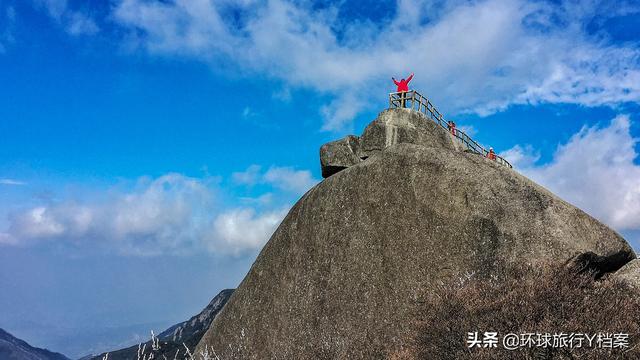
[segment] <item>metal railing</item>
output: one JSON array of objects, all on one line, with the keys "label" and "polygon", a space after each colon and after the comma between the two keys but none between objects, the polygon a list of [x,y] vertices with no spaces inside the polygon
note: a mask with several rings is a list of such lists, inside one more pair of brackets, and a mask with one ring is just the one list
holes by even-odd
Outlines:
[{"label": "metal railing", "polygon": [[[406,92],[397,92],[389,94],[389,108],[407,108],[422,113],[453,135],[466,149],[486,157],[490,152],[464,132],[456,128],[451,132],[447,122],[444,117],[427,98],[414,90]],[[496,154],[495,157],[496,162],[509,168],[513,166],[504,158]]]}]

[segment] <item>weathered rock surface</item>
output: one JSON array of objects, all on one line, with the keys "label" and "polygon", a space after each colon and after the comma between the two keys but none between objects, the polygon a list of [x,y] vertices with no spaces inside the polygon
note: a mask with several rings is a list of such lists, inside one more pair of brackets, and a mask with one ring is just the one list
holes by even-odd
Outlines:
[{"label": "weathered rock surface", "polygon": [[350,135],[342,139],[325,144],[321,147],[320,152],[322,175],[325,178],[356,164],[361,161],[360,154],[360,150],[359,137]]},{"label": "weathered rock surface", "polygon": [[370,156],[392,145],[403,143],[408,143],[431,148],[438,148],[450,150],[456,150],[452,136],[438,125],[427,118],[424,114],[408,109],[389,109],[380,113],[377,118],[366,127],[361,137],[361,148],[362,154],[366,157]]},{"label": "weathered rock surface", "polygon": [[369,155],[366,159],[329,177],[309,191],[294,206],[265,246],[245,278],[198,345],[198,350],[210,347],[223,359],[379,359],[403,348],[415,331],[415,311],[436,284],[471,274],[487,276],[501,267],[517,263],[535,265],[549,260],[563,262],[580,254],[591,252],[606,259],[611,255],[630,260],[636,255],[624,239],[601,223],[514,171],[478,155],[458,151],[447,139],[447,130],[413,122],[414,113],[401,109],[385,111],[368,127],[360,141],[361,153]]},{"label": "weathered rock surface", "polygon": [[381,112],[375,120],[367,126],[360,137],[350,135],[342,139],[325,144],[320,148],[320,158],[323,178],[326,178],[348,167],[353,166],[389,146],[401,143],[408,143],[430,147],[443,148],[451,150],[462,150],[461,146],[455,141],[452,136],[422,114],[408,109],[394,109]]},{"label": "weathered rock surface", "polygon": [[615,278],[622,280],[630,285],[635,289],[640,291],[640,260],[634,259],[626,264],[619,270],[611,275]]}]

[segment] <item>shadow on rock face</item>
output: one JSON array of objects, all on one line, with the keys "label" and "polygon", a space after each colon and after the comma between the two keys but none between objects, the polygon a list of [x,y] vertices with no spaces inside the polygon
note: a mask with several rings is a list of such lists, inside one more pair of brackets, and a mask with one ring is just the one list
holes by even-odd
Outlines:
[{"label": "shadow on rock face", "polygon": [[626,250],[620,250],[620,251],[604,255],[598,255],[593,252],[585,252],[569,260],[568,265],[580,274],[585,273],[592,273],[596,280],[607,274],[616,272],[636,257],[632,251]]}]

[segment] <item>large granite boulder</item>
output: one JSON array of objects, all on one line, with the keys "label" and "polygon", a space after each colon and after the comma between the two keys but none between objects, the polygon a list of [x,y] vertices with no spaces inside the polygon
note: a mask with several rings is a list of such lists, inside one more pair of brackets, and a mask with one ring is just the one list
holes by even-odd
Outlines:
[{"label": "large granite boulder", "polygon": [[[413,122],[414,112],[400,109],[386,111],[366,130],[360,141],[360,151],[369,157],[327,178],[304,195],[294,206],[262,250],[249,272],[199,343],[197,350],[210,349],[223,359],[378,359],[404,349],[416,331],[415,314],[422,300],[430,296],[435,285],[470,275],[488,277],[503,267],[518,264],[534,266],[551,261],[563,263],[581,254],[592,253],[619,268],[636,256],[629,244],[614,231],[515,171],[478,155],[459,151],[447,139],[447,130]],[[392,126],[383,119],[394,119]]]}]

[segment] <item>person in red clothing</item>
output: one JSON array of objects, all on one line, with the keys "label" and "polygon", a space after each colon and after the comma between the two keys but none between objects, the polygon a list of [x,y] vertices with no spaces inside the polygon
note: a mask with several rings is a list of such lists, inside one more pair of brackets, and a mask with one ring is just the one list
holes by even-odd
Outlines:
[{"label": "person in red clothing", "polygon": [[394,83],[397,87],[397,92],[401,93],[400,96],[402,107],[405,107],[405,93],[409,91],[408,83],[409,85],[409,83],[412,79],[414,75],[412,72],[411,75],[406,79],[404,79],[404,78],[399,81],[392,77],[392,79]]},{"label": "person in red clothing", "polygon": [[449,120],[447,124],[448,124],[448,128],[452,135],[456,136],[456,125],[454,121]]},{"label": "person in red clothing", "polygon": [[489,151],[486,156],[488,158],[491,160],[496,160],[496,155],[493,148],[491,147]]}]

